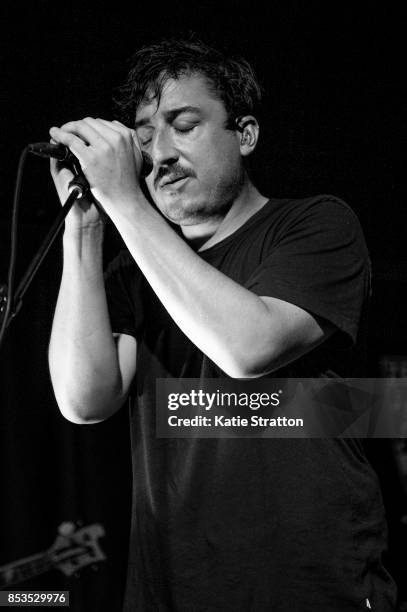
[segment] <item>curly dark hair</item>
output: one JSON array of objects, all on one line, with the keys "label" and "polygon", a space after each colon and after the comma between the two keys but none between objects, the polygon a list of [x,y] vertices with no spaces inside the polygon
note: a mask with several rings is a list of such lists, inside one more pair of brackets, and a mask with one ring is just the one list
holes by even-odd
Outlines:
[{"label": "curly dark hair", "polygon": [[196,39],[166,39],[144,47],[135,53],[131,61],[132,65],[125,84],[118,89],[118,93],[114,98],[117,113],[123,123],[130,127],[133,127],[138,107],[143,100],[151,95],[159,102],[163,87],[168,79],[177,79],[184,75],[199,74],[205,77],[214,95],[223,102],[228,116],[227,128],[236,129],[236,121],[240,116],[250,114],[258,115],[260,111],[261,95],[261,88],[250,64],[243,58],[229,55]]}]

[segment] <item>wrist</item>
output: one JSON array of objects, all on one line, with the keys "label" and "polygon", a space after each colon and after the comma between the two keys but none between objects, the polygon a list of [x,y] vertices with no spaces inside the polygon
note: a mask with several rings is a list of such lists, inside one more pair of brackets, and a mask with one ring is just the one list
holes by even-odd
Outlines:
[{"label": "wrist", "polygon": [[63,244],[64,248],[76,248],[79,246],[83,246],[88,245],[94,247],[100,247],[103,245],[104,229],[104,222],[100,220],[85,226],[79,226],[66,224],[63,236]]}]

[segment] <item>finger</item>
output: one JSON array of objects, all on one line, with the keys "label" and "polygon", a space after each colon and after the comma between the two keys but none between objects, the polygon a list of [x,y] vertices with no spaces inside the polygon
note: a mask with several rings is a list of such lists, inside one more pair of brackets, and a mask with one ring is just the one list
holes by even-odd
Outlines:
[{"label": "finger", "polygon": [[83,139],[82,140],[86,143],[91,146],[96,146],[100,143],[101,139],[106,140],[101,133],[100,129],[97,129],[97,125],[94,119],[90,118],[85,118],[85,119],[74,121],[69,122],[60,127],[62,128],[60,129],[70,132]]},{"label": "finger", "polygon": [[129,128],[124,124],[121,122],[117,120],[113,120],[113,123],[118,124],[116,125],[121,126],[128,129],[132,129],[130,128]]},{"label": "finger", "polygon": [[66,167],[60,164],[62,163],[52,158],[50,160],[50,165],[51,175],[53,176],[57,190],[61,195],[65,191],[66,187],[73,177],[73,173]]},{"label": "finger", "polygon": [[57,160],[52,158],[50,160],[50,166],[52,171],[56,173],[60,177],[64,180],[69,180],[74,176],[71,170],[65,166],[61,164],[62,163]]},{"label": "finger", "polygon": [[123,133],[123,129],[119,126],[114,123],[114,122],[106,120],[101,118],[97,118],[97,121],[104,125],[104,126],[109,127],[113,130],[118,133]]},{"label": "finger", "polygon": [[109,128],[113,129],[117,133],[121,135],[126,138],[130,138],[135,145],[137,149],[141,152],[141,148],[138,139],[136,131],[115,120],[111,122],[103,119],[98,118],[97,121]]},{"label": "finger", "polygon": [[112,122],[100,118],[96,119],[89,117],[82,120],[100,134],[105,140],[109,144],[114,147],[118,145],[122,141],[129,144],[133,147],[134,143],[134,135],[132,134],[132,130],[121,126],[113,126]]},{"label": "finger", "polygon": [[56,127],[52,127],[49,131],[50,136],[56,143],[60,143],[66,145],[72,152],[75,155],[80,159],[86,156],[86,152],[88,148],[83,139],[73,133],[65,131],[66,130]]},{"label": "finger", "polygon": [[117,120],[113,120],[112,123],[113,124],[115,125],[117,129],[124,130],[128,130],[132,133],[136,131],[134,129],[127,126],[121,122]]},{"label": "finger", "polygon": [[130,133],[133,140],[137,145],[138,148],[140,148],[136,130],[132,128],[130,128],[124,125],[124,124],[117,120],[113,120],[112,124],[114,125],[116,129],[120,131],[120,133],[125,134],[126,134]]},{"label": "finger", "polygon": [[117,136],[118,130],[113,127],[111,122],[103,119],[97,118],[97,119],[90,117],[86,117],[83,121],[97,132],[107,140],[110,140],[112,136]]},{"label": "finger", "polygon": [[116,134],[120,134],[122,136],[126,138],[130,138],[134,140],[135,131],[123,125],[118,122],[113,121],[113,122],[103,119],[99,118],[95,120],[101,125],[99,126],[103,126],[110,130],[113,130]]},{"label": "finger", "polygon": [[126,126],[118,120],[114,120],[112,123],[122,132],[130,132],[132,138],[137,145],[140,148],[140,144],[138,138],[137,131],[134,129]]}]

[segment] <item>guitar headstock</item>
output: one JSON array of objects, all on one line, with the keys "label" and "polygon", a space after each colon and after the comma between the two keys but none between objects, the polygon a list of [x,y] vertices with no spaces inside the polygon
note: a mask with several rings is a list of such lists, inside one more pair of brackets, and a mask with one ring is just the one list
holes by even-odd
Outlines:
[{"label": "guitar headstock", "polygon": [[100,537],[105,536],[105,531],[102,525],[98,524],[94,524],[79,528],[72,523],[64,523],[59,526],[59,533],[52,547],[49,549],[48,554],[54,566],[61,570],[67,576],[71,576],[86,566],[95,564],[106,559],[105,555],[101,549],[98,541]]}]

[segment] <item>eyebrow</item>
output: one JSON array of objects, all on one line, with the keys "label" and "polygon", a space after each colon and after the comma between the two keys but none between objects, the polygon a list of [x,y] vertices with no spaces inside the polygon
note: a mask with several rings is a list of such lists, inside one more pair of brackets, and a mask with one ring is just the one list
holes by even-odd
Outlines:
[{"label": "eyebrow", "polygon": [[[164,112],[166,118],[172,121],[179,115],[183,113],[189,112],[201,114],[201,109],[197,107],[189,105],[186,105],[181,107],[169,110]],[[149,123],[150,118],[148,117],[135,121],[134,128],[136,129],[143,126]]]}]

